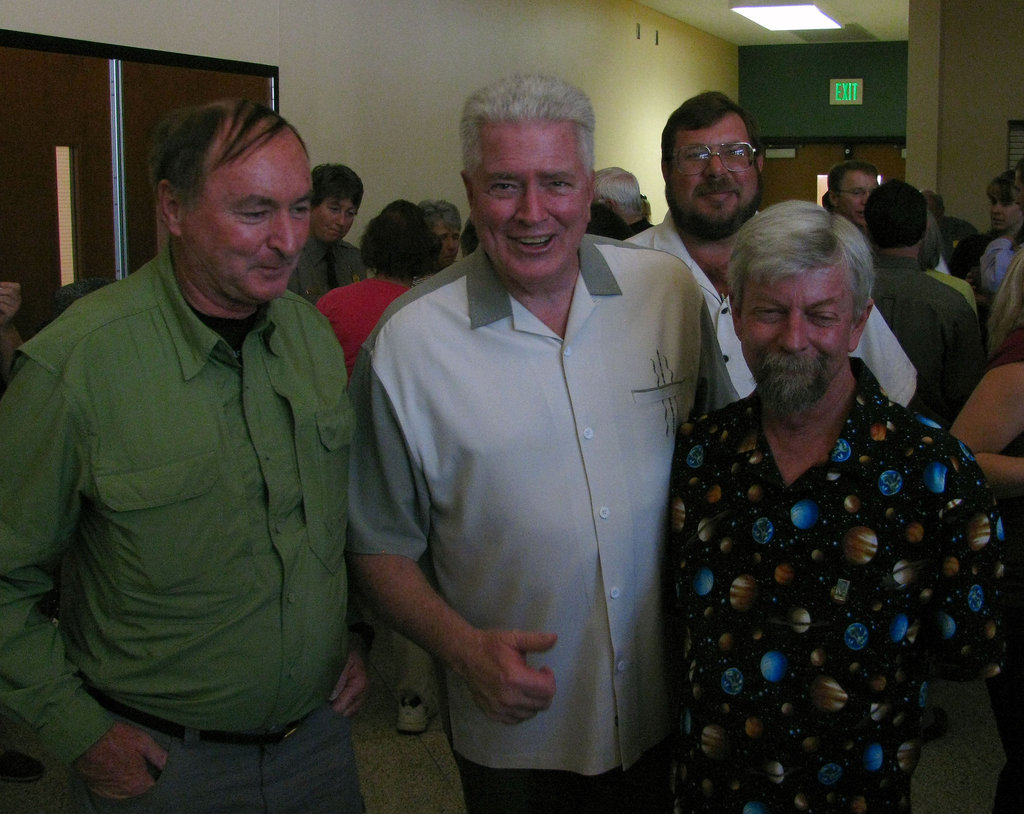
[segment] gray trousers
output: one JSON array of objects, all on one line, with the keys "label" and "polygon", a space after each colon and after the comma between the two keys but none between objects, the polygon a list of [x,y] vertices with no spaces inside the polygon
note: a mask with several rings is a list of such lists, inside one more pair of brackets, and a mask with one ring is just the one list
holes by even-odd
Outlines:
[{"label": "gray trousers", "polygon": [[351,739],[351,722],[326,705],[312,712],[293,734],[278,744],[264,746],[209,743],[187,734],[183,740],[141,726],[169,753],[166,765],[155,786],[138,797],[117,801],[92,794],[75,772],[71,772],[70,795],[74,810],[83,814],[281,814],[360,814],[364,811]]}]

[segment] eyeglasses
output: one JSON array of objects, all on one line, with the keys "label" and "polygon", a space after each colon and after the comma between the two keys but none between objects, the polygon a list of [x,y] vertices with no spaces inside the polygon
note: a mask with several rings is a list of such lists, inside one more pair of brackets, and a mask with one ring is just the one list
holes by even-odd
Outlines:
[{"label": "eyeglasses", "polygon": [[854,198],[865,198],[870,196],[870,195],[877,187],[868,188],[858,187],[847,190],[837,190],[837,193],[842,194],[847,194]]},{"label": "eyeglasses", "polygon": [[678,148],[673,155],[674,166],[681,173],[687,175],[696,175],[703,172],[713,157],[717,156],[725,168],[731,172],[743,172],[752,166],[757,151],[751,144],[744,142],[735,142],[717,145],[717,150],[708,145],[700,144],[684,145]]}]

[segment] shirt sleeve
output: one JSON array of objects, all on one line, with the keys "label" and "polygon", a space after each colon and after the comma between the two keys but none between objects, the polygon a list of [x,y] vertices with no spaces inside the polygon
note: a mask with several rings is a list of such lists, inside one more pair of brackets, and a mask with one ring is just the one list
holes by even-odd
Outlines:
[{"label": "shirt sleeve", "polygon": [[[936,460],[924,469],[925,488],[938,488],[934,478],[944,471],[945,490],[940,493],[946,503],[940,511],[943,531],[937,567],[935,594],[930,601],[929,629],[921,633],[928,636],[942,677],[957,680],[984,678],[996,674],[1003,657],[1003,637],[997,599],[998,578],[1002,572],[1003,531],[996,504],[971,453],[953,437],[947,437],[947,443],[957,448],[944,460],[940,460],[941,451],[936,448]],[[946,468],[946,461],[952,461],[955,465]]]},{"label": "shirt sleeve", "polygon": [[[0,405],[0,436],[3,440],[4,460],[0,473],[0,654],[0,703],[37,731],[61,759],[70,762],[87,750],[112,725],[112,718],[87,695],[66,654],[61,635],[55,625],[38,608],[39,602],[53,587],[60,560],[78,520],[82,452],[78,419],[60,384],[59,377],[31,359],[25,359]],[[26,432],[20,417],[32,415],[31,432]]]},{"label": "shirt sleeve", "polygon": [[427,488],[422,475],[415,465],[407,442],[394,408],[383,384],[373,370],[370,352],[365,346],[359,353],[349,389],[356,419],[350,464],[349,489],[350,496],[347,551],[364,554],[398,554],[418,561],[426,549],[429,524],[429,501]]}]

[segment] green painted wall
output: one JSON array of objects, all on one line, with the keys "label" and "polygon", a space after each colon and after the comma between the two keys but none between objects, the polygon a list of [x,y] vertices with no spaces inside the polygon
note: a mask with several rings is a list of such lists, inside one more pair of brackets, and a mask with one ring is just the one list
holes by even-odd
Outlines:
[{"label": "green painted wall", "polygon": [[[906,130],[908,46],[906,42],[746,46],[739,48],[739,103],[756,113],[764,135],[771,141],[794,140],[905,139]],[[863,105],[837,106],[829,104],[830,81],[834,78],[863,78]]]}]

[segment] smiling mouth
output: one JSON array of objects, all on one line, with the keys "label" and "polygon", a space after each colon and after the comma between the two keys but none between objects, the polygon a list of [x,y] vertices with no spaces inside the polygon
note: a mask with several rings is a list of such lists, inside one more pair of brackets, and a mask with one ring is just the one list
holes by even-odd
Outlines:
[{"label": "smiling mouth", "polygon": [[516,238],[514,240],[521,245],[529,247],[540,247],[545,246],[551,242],[553,236],[547,235],[549,236],[526,237]]}]

